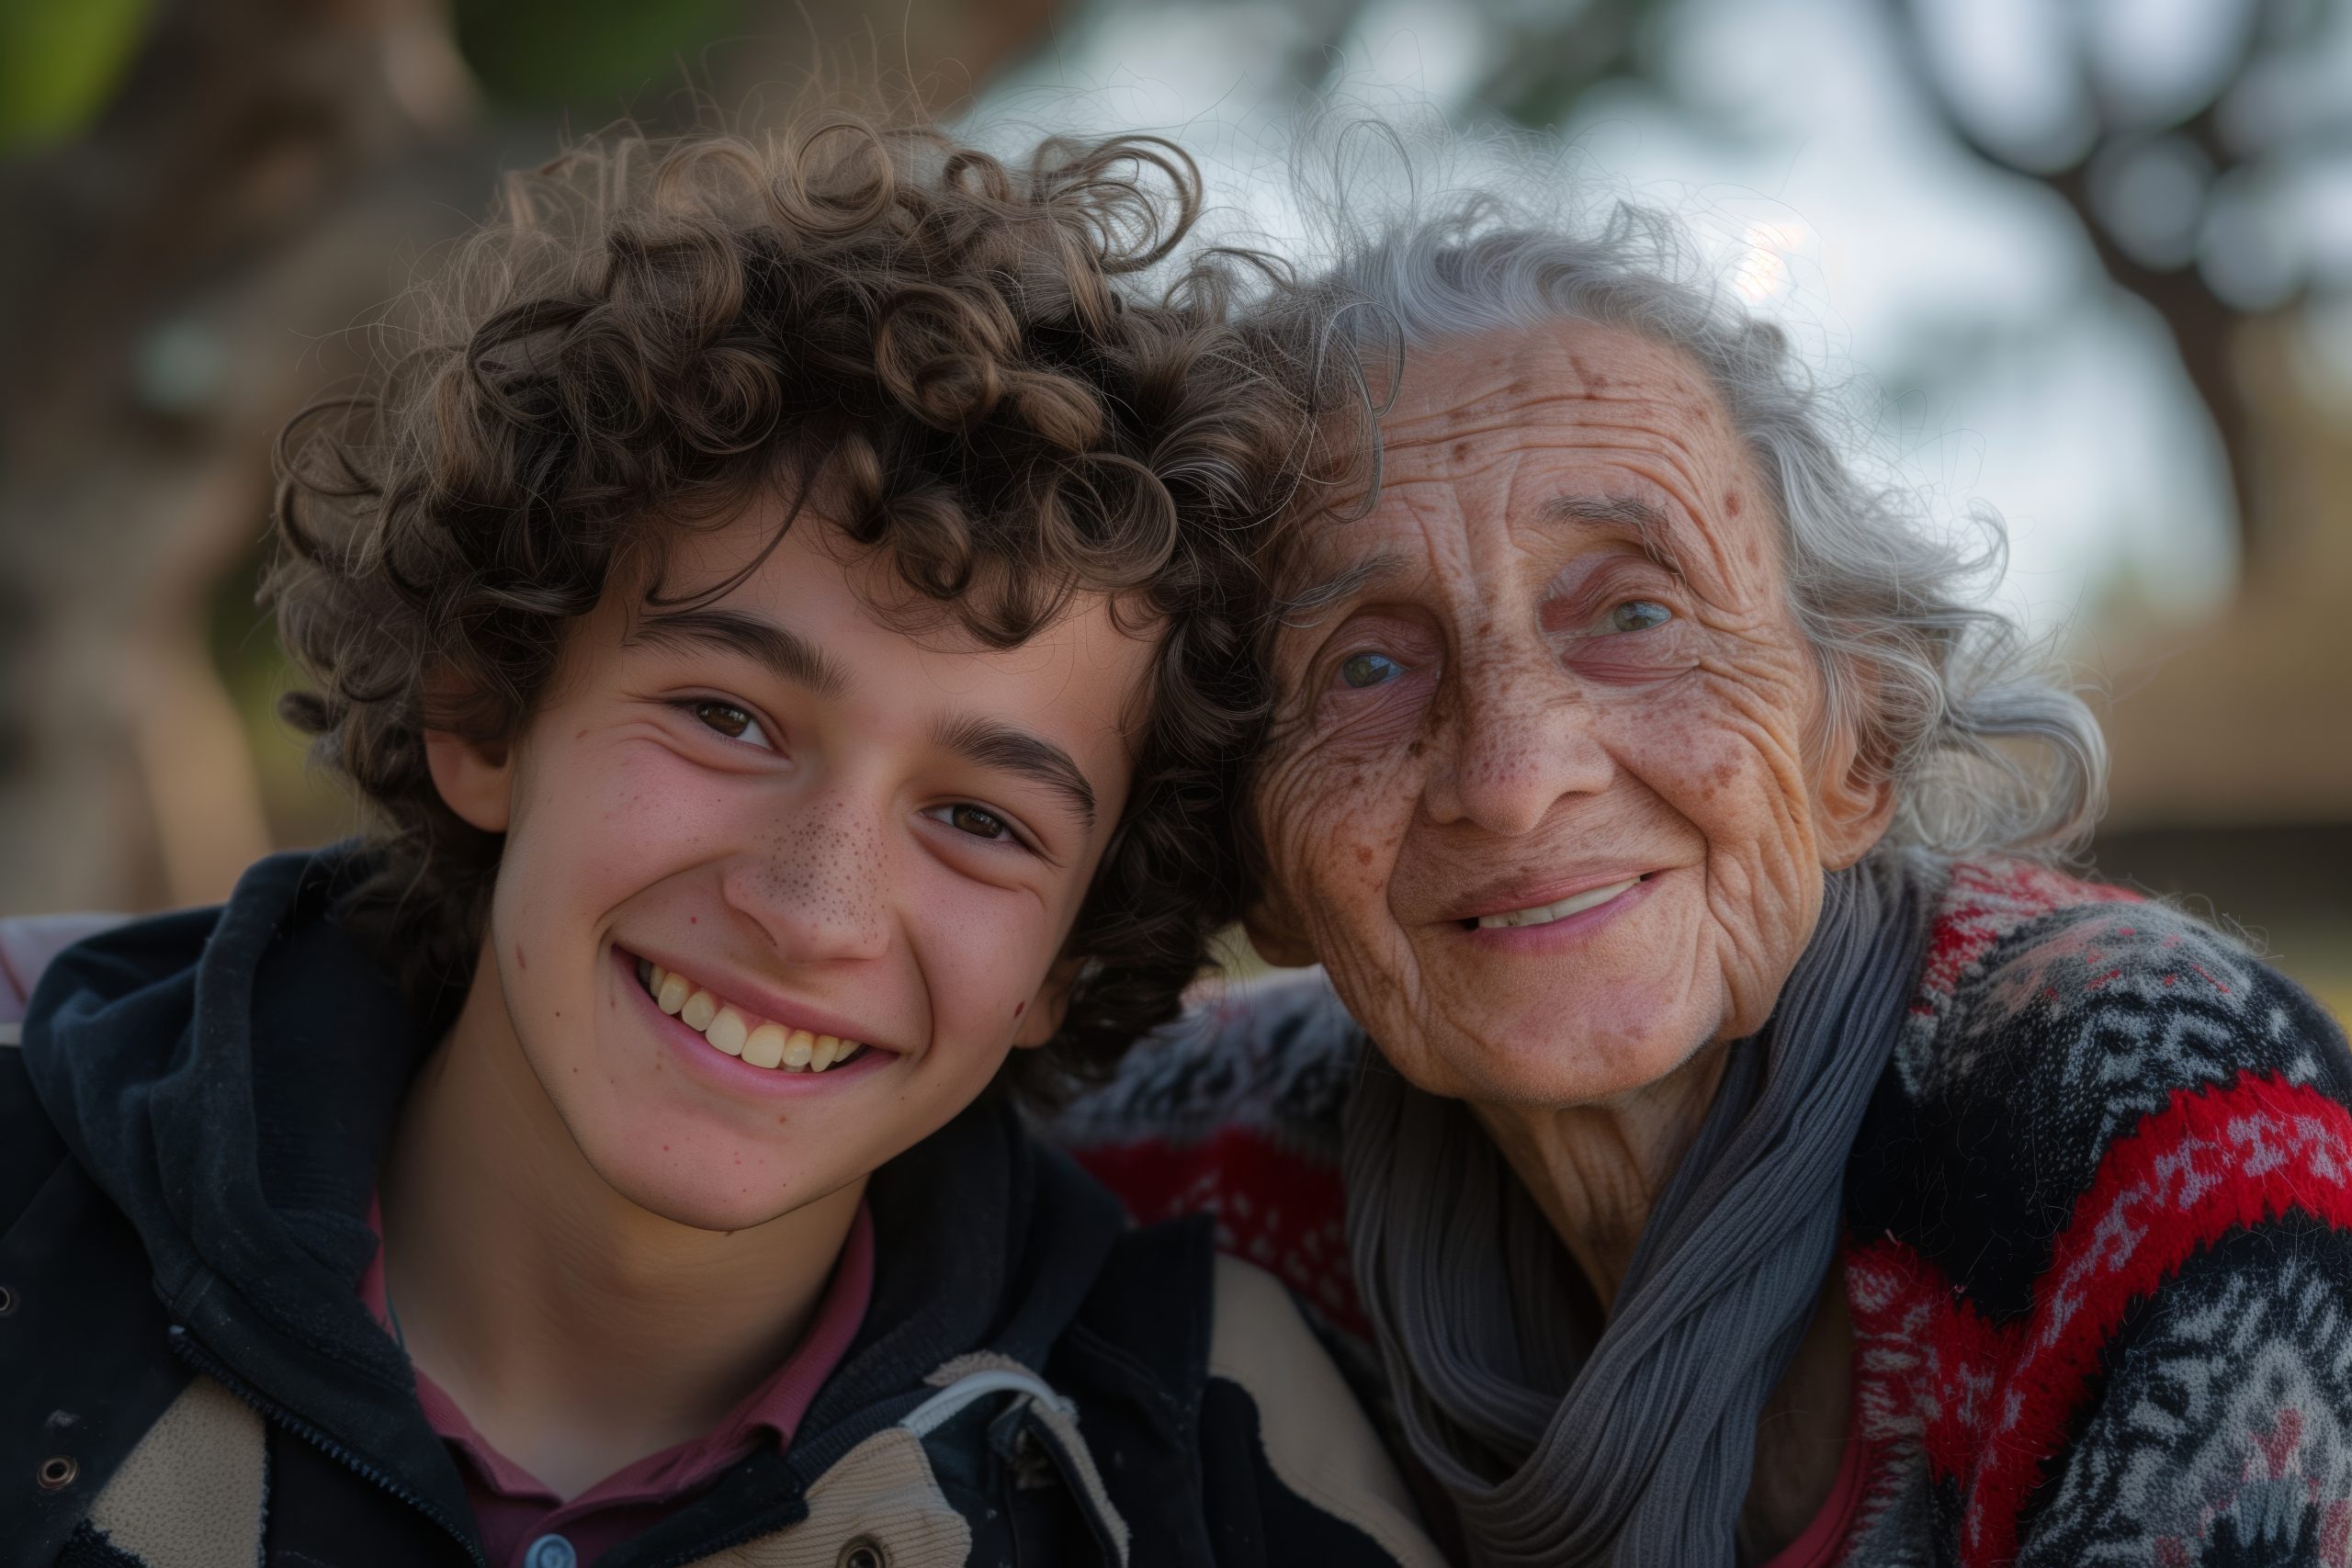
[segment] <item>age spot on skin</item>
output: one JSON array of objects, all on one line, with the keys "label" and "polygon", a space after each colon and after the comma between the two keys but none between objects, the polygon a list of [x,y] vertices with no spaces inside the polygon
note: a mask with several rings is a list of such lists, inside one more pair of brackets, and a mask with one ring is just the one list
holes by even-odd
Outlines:
[{"label": "age spot on skin", "polygon": [[1724,498],[1724,505],[1727,515],[1731,517],[1740,516],[1744,509],[1744,501],[1736,490],[1725,491]]}]

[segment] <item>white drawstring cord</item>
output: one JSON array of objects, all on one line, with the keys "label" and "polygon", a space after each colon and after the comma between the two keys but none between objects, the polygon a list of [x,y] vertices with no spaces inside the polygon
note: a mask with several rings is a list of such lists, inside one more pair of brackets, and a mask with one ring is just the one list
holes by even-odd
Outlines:
[{"label": "white drawstring cord", "polygon": [[1066,1416],[1075,1417],[1075,1406],[1036,1376],[1024,1371],[1001,1368],[982,1370],[968,1374],[938,1392],[901,1419],[900,1425],[921,1437],[928,1435],[979,1398],[1004,1392],[1020,1393]]}]

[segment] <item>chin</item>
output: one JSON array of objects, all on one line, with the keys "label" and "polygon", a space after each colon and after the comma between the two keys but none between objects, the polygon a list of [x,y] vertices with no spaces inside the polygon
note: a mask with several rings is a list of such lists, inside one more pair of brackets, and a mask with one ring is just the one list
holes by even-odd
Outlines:
[{"label": "chin", "polygon": [[709,1232],[727,1233],[750,1229],[772,1221],[807,1201],[769,1181],[749,1183],[691,1166],[649,1169],[611,1168],[591,1159],[600,1174],[616,1192],[637,1207],[673,1224]]},{"label": "chin", "polygon": [[778,1157],[780,1153],[692,1115],[647,1115],[643,1110],[615,1121],[592,1115],[563,1120],[588,1165],[608,1188],[632,1205],[663,1220],[705,1231],[733,1232],[762,1224],[810,1201],[819,1190],[794,1161]]},{"label": "chin", "polygon": [[1481,1066],[1494,1101],[1527,1105],[1566,1106],[1599,1103],[1634,1092],[1669,1077],[1706,1045],[1715,1033],[1712,1020],[1684,1007],[1634,1004],[1623,998],[1602,998],[1575,994],[1549,998],[1498,1022],[1491,1038],[1504,1043]]}]

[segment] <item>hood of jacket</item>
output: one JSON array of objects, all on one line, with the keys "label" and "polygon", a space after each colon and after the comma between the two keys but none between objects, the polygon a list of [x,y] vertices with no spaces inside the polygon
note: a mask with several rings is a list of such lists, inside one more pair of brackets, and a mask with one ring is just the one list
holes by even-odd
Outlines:
[{"label": "hood of jacket", "polygon": [[[407,1358],[360,1302],[356,1287],[377,1245],[367,1220],[377,1175],[408,1081],[435,1042],[387,975],[335,921],[334,909],[365,868],[356,851],[271,856],[247,872],[226,905],[120,926],[63,953],[42,978],[28,1010],[22,1049],[32,1087],[74,1158],[129,1220],[145,1247],[157,1292],[201,1365],[284,1422],[337,1449],[446,1522],[469,1517],[458,1472],[417,1408]],[[984,1348],[1037,1367],[1080,1307],[1124,1222],[1117,1202],[1061,1156],[1031,1143],[1012,1106],[993,1093],[876,1174],[868,1187],[877,1241],[875,1288],[861,1334],[804,1420],[787,1465],[755,1465],[771,1512],[846,1450],[921,1402],[928,1374],[949,1359]]]}]

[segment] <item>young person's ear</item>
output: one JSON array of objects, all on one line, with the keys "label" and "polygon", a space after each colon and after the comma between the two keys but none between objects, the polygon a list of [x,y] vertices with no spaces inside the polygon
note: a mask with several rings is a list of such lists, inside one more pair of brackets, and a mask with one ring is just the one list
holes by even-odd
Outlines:
[{"label": "young person's ear", "polygon": [[1306,942],[1303,926],[1289,900],[1270,886],[1243,915],[1242,927],[1255,951],[1269,965],[1290,968],[1311,966],[1319,961]]},{"label": "young person's ear", "polygon": [[1082,971],[1085,959],[1067,955],[1056,962],[1035,994],[1023,1006],[1017,1018],[1012,1043],[1017,1048],[1033,1048],[1044,1045],[1056,1034],[1065,1018],[1076,981]]},{"label": "young person's ear", "polygon": [[424,733],[429,771],[442,801],[462,820],[484,832],[502,833],[509,827],[514,750],[509,742],[480,743],[450,731],[428,729]]}]

